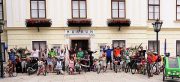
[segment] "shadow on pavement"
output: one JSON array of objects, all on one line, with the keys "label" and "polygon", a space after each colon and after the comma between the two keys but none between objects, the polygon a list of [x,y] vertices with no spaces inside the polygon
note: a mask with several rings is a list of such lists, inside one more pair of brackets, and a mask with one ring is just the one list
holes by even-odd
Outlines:
[{"label": "shadow on pavement", "polygon": [[178,79],[174,79],[172,80],[167,80],[163,82],[180,82],[180,80]]}]

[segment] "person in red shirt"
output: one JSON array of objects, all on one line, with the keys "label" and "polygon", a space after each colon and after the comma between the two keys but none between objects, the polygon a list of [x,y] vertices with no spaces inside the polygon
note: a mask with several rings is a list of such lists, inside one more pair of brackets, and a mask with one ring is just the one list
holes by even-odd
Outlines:
[{"label": "person in red shirt", "polygon": [[121,50],[119,46],[115,49],[114,50],[114,56],[115,58],[120,57]]}]

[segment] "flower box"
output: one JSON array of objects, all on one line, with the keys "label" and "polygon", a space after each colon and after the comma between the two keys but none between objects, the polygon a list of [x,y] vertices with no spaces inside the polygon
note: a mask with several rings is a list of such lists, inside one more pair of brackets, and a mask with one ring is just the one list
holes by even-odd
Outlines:
[{"label": "flower box", "polygon": [[49,19],[26,19],[25,23],[26,21],[26,27],[51,27],[52,23],[53,22]]},{"label": "flower box", "polygon": [[124,26],[130,26],[131,22],[129,19],[108,19],[107,22],[108,26],[119,26],[117,27]]},{"label": "flower box", "polygon": [[71,27],[88,27],[92,25],[91,19],[68,19],[67,22],[68,26]]}]

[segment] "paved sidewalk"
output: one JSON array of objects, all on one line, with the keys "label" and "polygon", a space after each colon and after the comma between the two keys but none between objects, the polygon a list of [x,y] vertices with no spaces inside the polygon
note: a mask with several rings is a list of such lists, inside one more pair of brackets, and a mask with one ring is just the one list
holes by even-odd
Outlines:
[{"label": "paved sidewalk", "polygon": [[[102,73],[98,74],[95,72],[90,72],[74,75],[56,75],[56,73],[52,73],[47,75],[48,76],[42,76],[44,75],[37,76],[36,74],[28,76],[27,74],[18,74],[18,76],[16,77],[0,79],[0,82],[163,82],[162,79],[162,74],[157,76],[157,75],[151,78],[148,78],[147,75],[136,74],[132,75],[131,73],[123,73],[125,72],[114,73],[113,71],[109,70],[105,73]],[[177,80],[175,81],[170,80],[165,82],[178,82],[178,81],[180,82],[180,80]]]}]

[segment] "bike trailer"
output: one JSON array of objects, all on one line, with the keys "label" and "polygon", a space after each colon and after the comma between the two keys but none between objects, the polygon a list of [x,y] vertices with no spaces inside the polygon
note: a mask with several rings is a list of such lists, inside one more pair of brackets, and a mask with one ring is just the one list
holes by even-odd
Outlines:
[{"label": "bike trailer", "polygon": [[165,57],[165,63],[164,76],[167,77],[175,77],[179,78],[180,76],[180,57],[173,58],[169,57]]}]

